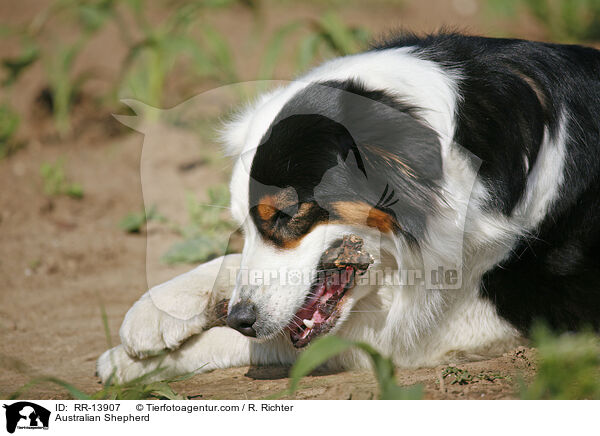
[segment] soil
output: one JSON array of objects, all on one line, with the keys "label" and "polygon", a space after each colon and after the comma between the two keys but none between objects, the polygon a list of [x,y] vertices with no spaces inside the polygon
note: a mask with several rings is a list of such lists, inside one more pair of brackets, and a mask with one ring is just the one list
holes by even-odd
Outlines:
[{"label": "soil", "polygon": [[[141,210],[143,201],[140,171],[143,136],[126,128],[84,96],[75,108],[73,133],[64,139],[55,135],[48,112],[38,98],[46,85],[40,66],[28,71],[10,95],[5,96],[25,116],[19,133],[25,147],[0,162],[0,384],[0,396],[5,396],[27,383],[34,375],[53,375],[89,393],[101,388],[95,374],[95,360],[108,346],[102,320],[101,307],[106,311],[111,343],[118,343],[118,328],[128,308],[152,285],[190,269],[190,265],[167,266],[160,261],[160,254],[181,237],[163,226],[152,224],[140,234],[125,234],[117,224],[127,213]],[[143,188],[171,221],[185,223],[185,192],[191,191],[202,199],[208,186],[227,181],[228,162],[213,158],[218,152],[214,144],[188,132],[166,129],[161,140],[170,147],[155,155],[149,155],[146,164],[160,175],[160,180]],[[376,7],[359,2],[338,12],[347,22],[363,25],[377,32],[402,25],[417,31],[432,30],[444,24],[490,35],[508,29],[525,37],[539,38],[543,34],[529,21],[493,21],[493,26],[477,1],[421,1],[415,2],[386,2]],[[518,378],[531,379],[535,368],[534,350],[521,348],[495,359],[459,364],[477,378],[465,385],[451,384],[452,377],[442,378],[442,367],[397,371],[398,382],[404,385],[423,384],[426,399],[494,399],[515,397]],[[288,385],[287,368],[242,368],[213,371],[173,385],[177,392],[203,399],[261,399],[280,393]],[[369,371],[351,371],[332,374],[318,373],[303,380],[296,399],[367,399],[377,397],[376,382]],[[255,79],[256,56],[246,56],[243,42],[251,28],[251,13],[240,7],[218,12],[212,17],[216,26],[226,32],[235,49],[236,61],[244,79]],[[82,56],[76,68],[101,67],[107,75],[115,74],[126,51],[108,28],[92,40],[92,48]],[[64,157],[66,177],[83,185],[83,199],[45,195],[39,166]],[[294,16],[317,16],[325,8],[309,1],[304,5],[276,4],[264,7],[264,27],[267,33]],[[18,2],[0,1],[0,17],[13,23],[26,22],[48,2],[25,0]],[[50,383],[32,386],[23,397],[42,399],[69,398],[64,390]],[[293,62],[283,62],[276,75],[281,78],[292,78]],[[0,41],[0,54],[14,53],[15,47],[6,41]],[[215,84],[200,83],[187,96],[208,88]],[[174,93],[173,104],[183,101]]]}]

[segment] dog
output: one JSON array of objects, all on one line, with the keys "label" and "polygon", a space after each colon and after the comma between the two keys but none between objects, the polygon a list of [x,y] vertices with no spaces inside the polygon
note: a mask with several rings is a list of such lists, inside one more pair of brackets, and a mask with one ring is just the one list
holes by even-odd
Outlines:
[{"label": "dog", "polygon": [[[231,213],[244,233],[244,251],[215,259],[148,291],[128,312],[120,330],[122,344],[102,354],[96,367],[102,381],[126,382],[146,374],[158,378],[244,365],[291,365],[300,351],[316,337],[329,334],[370,343],[400,367],[419,367],[498,355],[524,342],[539,319],[554,329],[570,331],[600,325],[600,126],[600,53],[591,48],[507,39],[497,39],[442,32],[422,37],[405,33],[382,42],[363,53],[330,60],[284,87],[266,93],[233,116],[222,130],[225,151],[235,159],[231,181]],[[324,264],[324,254],[350,239],[358,253],[368,257],[367,272],[350,262]],[[338,369],[370,367],[369,358],[352,349],[328,361],[328,367]],[[214,306],[228,300],[227,325],[214,325]],[[302,270],[308,279],[293,281],[290,277]],[[257,272],[257,281],[243,279]]]}]

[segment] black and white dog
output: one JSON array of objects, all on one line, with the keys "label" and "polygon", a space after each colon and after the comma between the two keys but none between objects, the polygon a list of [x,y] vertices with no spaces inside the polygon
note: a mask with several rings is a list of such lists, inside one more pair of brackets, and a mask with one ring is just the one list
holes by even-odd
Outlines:
[{"label": "black and white dog", "polygon": [[[231,181],[232,213],[246,236],[243,253],[216,259],[151,290],[130,309],[120,331],[122,344],[102,354],[97,365],[101,380],[127,381],[162,366],[161,378],[192,371],[244,365],[291,364],[302,346],[321,334],[331,333],[372,344],[401,367],[431,366],[459,358],[471,359],[501,353],[521,342],[538,318],[556,329],[571,330],[600,324],[600,52],[590,48],[442,33],[424,38],[403,35],[361,54],[330,60],[287,86],[267,93],[238,114],[224,129],[225,150],[236,160]],[[356,267],[344,265],[345,278],[332,281],[333,271],[323,267],[323,254],[349,234],[357,236],[372,261],[368,273],[393,271],[392,280],[359,280]],[[333,368],[368,367],[367,357],[349,351],[329,362]],[[209,327],[212,307],[221,298],[229,299],[228,326]],[[299,271],[308,271],[308,281],[289,279]],[[247,272],[258,280],[243,280]]]}]

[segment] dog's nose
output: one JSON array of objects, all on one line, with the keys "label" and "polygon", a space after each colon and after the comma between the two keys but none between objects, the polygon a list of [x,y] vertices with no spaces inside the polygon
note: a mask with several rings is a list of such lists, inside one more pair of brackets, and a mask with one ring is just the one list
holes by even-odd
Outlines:
[{"label": "dog's nose", "polygon": [[255,305],[248,303],[240,302],[233,306],[227,318],[227,324],[232,328],[237,330],[247,336],[256,337],[256,332],[253,326],[256,321]]}]

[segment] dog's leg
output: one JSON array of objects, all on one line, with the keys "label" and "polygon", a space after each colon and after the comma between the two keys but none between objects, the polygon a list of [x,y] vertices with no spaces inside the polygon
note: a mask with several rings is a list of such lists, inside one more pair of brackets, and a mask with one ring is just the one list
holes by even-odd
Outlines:
[{"label": "dog's leg", "polygon": [[231,296],[242,255],[232,254],[215,259],[169,281],[150,289],[130,309],[126,315],[120,330],[123,351],[133,357],[142,358],[153,356],[168,350],[175,350],[188,338],[224,321],[226,313],[218,313],[219,303]]},{"label": "dog's leg", "polygon": [[259,343],[228,327],[214,327],[199,335],[194,336],[184,343],[178,350],[169,352],[162,355],[143,359],[132,357],[126,352],[123,346],[114,347],[103,354],[98,361],[98,375],[105,384],[109,379],[114,383],[124,383],[145,375],[144,382],[171,378],[179,375],[191,373],[200,373],[220,368],[249,365],[265,365],[269,364],[290,365],[294,360],[296,352],[287,339],[281,336],[266,342]]}]

